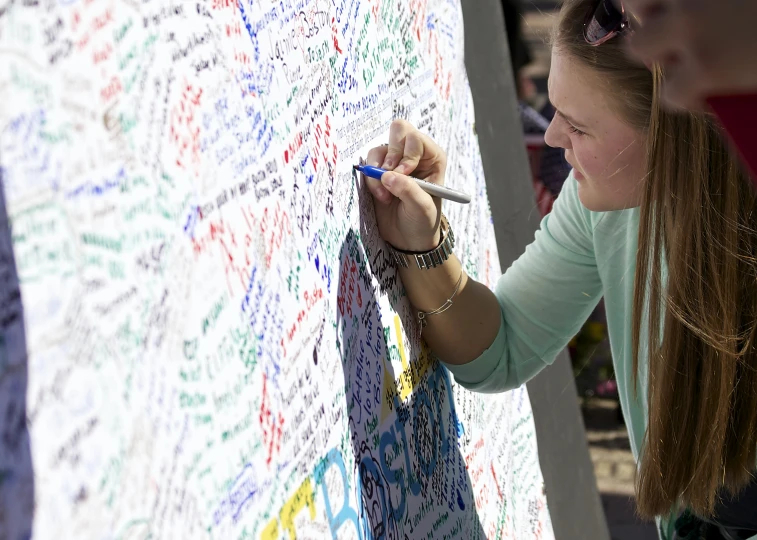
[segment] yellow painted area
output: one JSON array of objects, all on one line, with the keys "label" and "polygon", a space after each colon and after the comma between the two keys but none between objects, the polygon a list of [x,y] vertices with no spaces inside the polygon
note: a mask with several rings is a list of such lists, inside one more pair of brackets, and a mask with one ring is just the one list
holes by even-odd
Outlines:
[{"label": "yellow painted area", "polygon": [[[384,377],[381,418],[382,424],[390,412],[389,401],[386,397],[398,394],[403,402],[408,399],[432,364],[430,351],[424,340],[421,344],[421,351],[418,360],[409,364],[404,345],[401,323],[399,316],[395,314],[394,325],[402,367],[402,371],[396,381],[388,377]],[[385,373],[389,373],[386,359],[382,359]]]},{"label": "yellow painted area", "polygon": [[[394,320],[395,331],[398,342],[398,347],[402,365],[403,369],[403,372],[408,369],[408,365],[405,352],[404,345],[403,335],[402,333],[400,317],[396,314]],[[403,398],[404,401],[404,395]]]},{"label": "yellow painted area", "polygon": [[280,513],[280,520],[283,528],[289,531],[290,540],[296,540],[296,531],[294,521],[297,514],[305,507],[309,508],[310,519],[314,520],[316,516],[315,500],[311,480],[308,476],[298,489],[283,507]]},{"label": "yellow painted area", "polygon": [[278,522],[276,519],[272,519],[263,531],[261,535],[261,540],[277,540],[279,536],[278,531]]}]

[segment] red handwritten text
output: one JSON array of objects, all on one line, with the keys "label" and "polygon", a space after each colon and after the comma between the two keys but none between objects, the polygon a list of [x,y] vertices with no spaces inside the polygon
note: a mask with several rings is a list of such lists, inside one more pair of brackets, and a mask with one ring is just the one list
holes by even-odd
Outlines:
[{"label": "red handwritten text", "polygon": [[185,81],[183,85],[182,95],[179,103],[174,106],[171,113],[169,132],[169,140],[174,144],[177,151],[176,165],[186,170],[190,170],[198,177],[200,173],[200,129],[195,116],[196,109],[200,106],[203,90],[199,88],[195,88]]},{"label": "red handwritten text", "polygon": [[270,399],[267,393],[267,378],[265,374],[263,376],[263,383],[262,400],[259,417],[260,423],[263,430],[263,435],[264,447],[267,455],[266,460],[266,464],[270,467],[274,454],[280,451],[284,419],[282,415],[274,415],[270,408]]},{"label": "red handwritten text", "polygon": [[362,308],[362,294],[360,285],[358,279],[358,271],[356,262],[348,256],[342,268],[340,279],[340,288],[337,297],[337,306],[342,316],[346,315],[351,318],[353,316],[352,307],[354,301],[358,307]]}]

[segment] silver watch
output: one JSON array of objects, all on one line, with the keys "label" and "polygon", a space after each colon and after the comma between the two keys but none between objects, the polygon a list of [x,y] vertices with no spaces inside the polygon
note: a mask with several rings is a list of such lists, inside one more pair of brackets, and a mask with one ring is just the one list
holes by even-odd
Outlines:
[{"label": "silver watch", "polygon": [[455,246],[455,239],[454,234],[445,216],[442,215],[440,224],[441,238],[440,244],[434,249],[426,252],[417,252],[400,250],[387,243],[387,249],[390,259],[396,267],[409,268],[411,258],[415,260],[415,263],[419,269],[430,269],[441,265],[453,254],[453,250]]}]

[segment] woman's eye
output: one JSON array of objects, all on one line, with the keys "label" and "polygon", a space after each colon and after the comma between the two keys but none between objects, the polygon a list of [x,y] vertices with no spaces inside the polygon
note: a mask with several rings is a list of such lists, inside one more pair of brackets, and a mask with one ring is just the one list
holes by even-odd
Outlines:
[{"label": "woman's eye", "polygon": [[571,132],[577,134],[578,136],[582,136],[586,134],[586,133],[573,126],[569,124],[569,128]]}]

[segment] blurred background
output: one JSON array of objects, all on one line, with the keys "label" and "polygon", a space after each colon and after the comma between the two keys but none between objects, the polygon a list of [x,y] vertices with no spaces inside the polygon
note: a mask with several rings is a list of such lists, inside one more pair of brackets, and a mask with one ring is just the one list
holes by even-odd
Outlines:
[{"label": "blurred background", "polygon": [[[569,346],[571,361],[599,491],[610,531],[613,540],[657,540],[654,524],[642,522],[635,517],[634,486],[635,466],[617,395],[603,306],[602,302]],[[549,212],[570,169],[561,150],[547,147],[544,142],[544,134],[554,112],[546,94],[550,65],[549,37],[560,6],[560,0],[502,0],[513,72],[519,99],[519,108],[532,174],[535,208],[542,216]]]}]

